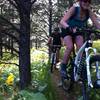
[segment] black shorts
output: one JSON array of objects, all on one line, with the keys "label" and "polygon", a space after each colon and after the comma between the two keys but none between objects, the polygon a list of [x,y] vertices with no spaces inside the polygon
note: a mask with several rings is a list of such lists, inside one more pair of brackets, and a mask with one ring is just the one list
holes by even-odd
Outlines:
[{"label": "black shorts", "polygon": [[83,37],[83,34],[78,32],[74,33],[69,33],[67,29],[61,28],[61,37],[63,38],[68,35],[71,35],[73,37],[77,37],[75,36],[82,35]]}]

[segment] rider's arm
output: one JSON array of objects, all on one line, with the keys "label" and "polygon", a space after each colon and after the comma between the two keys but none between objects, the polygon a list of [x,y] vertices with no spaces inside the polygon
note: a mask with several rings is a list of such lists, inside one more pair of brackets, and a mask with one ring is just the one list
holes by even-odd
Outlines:
[{"label": "rider's arm", "polygon": [[97,15],[90,10],[89,13],[91,19],[95,27],[96,26],[99,30],[100,28],[100,24],[98,20],[96,19],[98,18]]},{"label": "rider's arm", "polygon": [[61,38],[61,46],[64,46],[63,38],[61,36],[60,40]]},{"label": "rider's arm", "polygon": [[47,46],[48,45],[52,44],[52,37],[50,36],[48,40]]},{"label": "rider's arm", "polygon": [[69,26],[67,23],[67,22],[72,15],[74,14],[75,8],[73,5],[64,15],[60,22],[61,26],[64,28],[70,27]]}]

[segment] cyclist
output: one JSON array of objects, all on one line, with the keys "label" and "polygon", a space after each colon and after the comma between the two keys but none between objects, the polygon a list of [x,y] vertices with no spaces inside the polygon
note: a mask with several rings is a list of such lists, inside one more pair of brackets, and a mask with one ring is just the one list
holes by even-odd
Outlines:
[{"label": "cyclist", "polygon": [[[50,53],[53,52],[53,47],[51,46],[56,45],[60,45],[58,46],[62,45],[62,39],[60,31],[59,33],[59,28],[58,27],[54,29],[54,31],[50,36],[48,40],[48,43],[46,44],[51,45],[50,49]],[[57,62],[59,62],[60,51],[61,47],[56,47],[58,48],[57,51]]]},{"label": "cyclist", "polygon": [[76,43],[77,49],[77,50],[83,45],[83,41],[84,41],[83,37],[80,33],[76,35],[75,35],[77,27],[78,28],[86,27],[87,26],[87,22],[89,18],[91,19],[95,27],[96,26],[98,28],[100,28],[100,23],[98,23],[96,15],[92,12],[90,8],[91,0],[78,0],[77,3],[78,4],[73,4],[73,6],[65,13],[60,22],[62,29],[62,35],[64,43],[66,47],[63,58],[61,64],[61,69],[60,71],[61,77],[66,79],[68,78],[66,68],[67,68],[67,64],[72,50],[73,50],[73,45],[72,36],[74,36],[74,42]]}]

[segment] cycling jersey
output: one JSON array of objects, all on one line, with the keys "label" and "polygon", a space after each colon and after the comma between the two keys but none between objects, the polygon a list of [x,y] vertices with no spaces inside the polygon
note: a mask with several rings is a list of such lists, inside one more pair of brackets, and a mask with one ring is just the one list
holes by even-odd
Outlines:
[{"label": "cycling jersey", "polygon": [[87,23],[87,21],[89,18],[89,13],[87,9],[86,14],[84,18],[82,20],[80,17],[80,7],[78,6],[79,7],[75,7],[75,13],[74,14],[67,22],[70,27],[80,27],[78,28],[86,27]]},{"label": "cycling jersey", "polygon": [[[80,8],[81,7],[77,6],[75,7],[75,11],[73,15],[67,22],[69,26],[70,27],[74,27],[72,28],[76,27],[83,28],[81,27],[86,27],[87,25],[87,21],[89,18],[89,13],[87,9],[85,17],[81,19],[80,16]],[[62,31],[62,35],[63,39],[66,35],[70,35],[72,34],[68,33],[68,30],[63,28],[61,29]],[[82,34],[78,34],[76,35],[80,35]],[[75,36],[75,35],[74,34],[74,36]]]},{"label": "cycling jersey", "polygon": [[51,36],[53,39],[52,43],[53,42],[52,44],[55,45],[61,45],[61,34],[60,33],[54,34],[56,33],[52,33]]}]

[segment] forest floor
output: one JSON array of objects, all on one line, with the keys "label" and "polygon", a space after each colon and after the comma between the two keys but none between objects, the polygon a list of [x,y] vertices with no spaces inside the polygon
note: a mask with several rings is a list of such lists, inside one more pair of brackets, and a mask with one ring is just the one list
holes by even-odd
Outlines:
[{"label": "forest floor", "polygon": [[69,92],[65,92],[61,86],[59,86],[59,84],[61,81],[60,76],[59,69],[55,70],[54,71],[51,75],[52,83],[54,88],[56,92],[57,98],[57,100],[81,100],[79,94],[81,92],[79,86],[80,85],[75,84],[74,88]]}]

